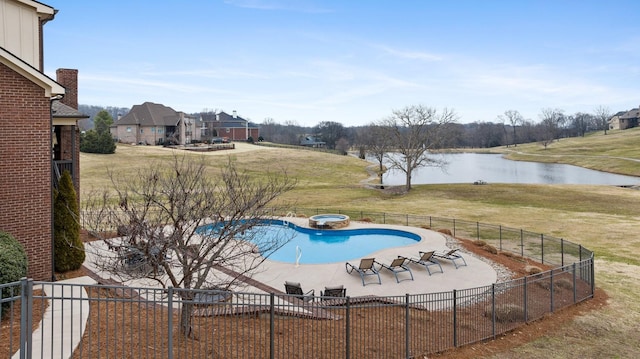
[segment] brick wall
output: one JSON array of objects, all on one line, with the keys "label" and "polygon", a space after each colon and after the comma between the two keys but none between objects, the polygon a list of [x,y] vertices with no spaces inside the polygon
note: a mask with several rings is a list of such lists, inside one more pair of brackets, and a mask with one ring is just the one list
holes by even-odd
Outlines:
[{"label": "brick wall", "polygon": [[[78,126],[60,126],[60,160],[74,160],[76,168],[73,174],[73,182],[79,200],[80,188],[79,168],[80,138]],[[78,69],[65,69],[61,68],[56,70],[56,81],[60,84],[65,87],[65,94],[61,101],[64,104],[77,110],[78,108]],[[75,139],[75,145],[73,142]]]},{"label": "brick wall", "polygon": [[0,174],[0,229],[11,234],[22,243],[27,253],[29,264],[28,276],[38,280],[48,280],[52,278],[51,258],[52,254],[51,182],[51,152],[50,133],[51,129],[49,99],[44,96],[44,90],[29,80],[19,75],[4,65],[0,63]]}]

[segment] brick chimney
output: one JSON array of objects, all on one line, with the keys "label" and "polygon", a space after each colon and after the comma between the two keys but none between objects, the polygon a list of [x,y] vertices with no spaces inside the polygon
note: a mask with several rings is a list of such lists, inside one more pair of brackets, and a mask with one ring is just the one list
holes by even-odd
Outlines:
[{"label": "brick chimney", "polygon": [[57,82],[64,86],[66,90],[65,94],[61,102],[68,106],[78,110],[78,69],[57,69],[56,74]]}]

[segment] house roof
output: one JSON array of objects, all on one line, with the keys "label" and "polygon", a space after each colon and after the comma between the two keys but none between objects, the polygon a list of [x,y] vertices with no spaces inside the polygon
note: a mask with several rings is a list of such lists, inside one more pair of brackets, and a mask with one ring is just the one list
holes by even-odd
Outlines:
[{"label": "house roof", "polygon": [[89,118],[90,116],[86,115],[67,105],[58,100],[54,100],[51,104],[53,123],[54,126],[61,125],[66,125],[73,126],[77,125],[77,119]]},{"label": "house roof", "polygon": [[71,107],[65,104],[58,100],[52,101],[52,114],[54,118],[88,118],[91,116],[86,115]]},{"label": "house roof", "polygon": [[54,97],[58,95],[63,95],[65,91],[64,87],[29,64],[2,47],[0,47],[0,62],[10,68],[17,73],[35,83],[44,89],[44,96],[49,97]]},{"label": "house roof", "polygon": [[234,117],[222,111],[216,114],[210,113],[205,113],[201,114],[202,122],[217,122],[214,126],[218,127],[229,128],[258,128],[259,126],[239,116]]},{"label": "house roof", "polygon": [[640,110],[639,108],[635,108],[629,111],[620,116],[620,119],[631,119],[640,118]]},{"label": "house roof", "polygon": [[113,125],[129,125],[152,126],[177,126],[180,119],[180,114],[170,107],[150,102],[146,102],[140,105],[134,105],[128,114],[117,120]]}]

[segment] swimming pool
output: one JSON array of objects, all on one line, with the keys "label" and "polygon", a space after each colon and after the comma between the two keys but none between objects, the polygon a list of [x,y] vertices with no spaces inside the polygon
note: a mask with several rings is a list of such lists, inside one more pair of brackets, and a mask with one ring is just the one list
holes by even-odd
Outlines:
[{"label": "swimming pool", "polygon": [[259,235],[263,239],[275,236],[284,236],[282,238],[292,238],[289,242],[269,256],[269,260],[292,263],[296,263],[297,254],[301,253],[298,264],[316,264],[349,261],[359,259],[379,250],[394,247],[398,247],[415,244],[422,239],[419,235],[406,231],[383,228],[365,228],[341,230],[323,230],[301,227],[279,220],[273,220],[251,230],[260,231]]}]

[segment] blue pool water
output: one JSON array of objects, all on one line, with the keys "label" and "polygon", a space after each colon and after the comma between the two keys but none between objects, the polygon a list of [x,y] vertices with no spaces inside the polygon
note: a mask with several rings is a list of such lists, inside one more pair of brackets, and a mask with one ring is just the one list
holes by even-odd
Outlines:
[{"label": "blue pool water", "polygon": [[314,264],[338,262],[357,260],[381,249],[404,246],[417,243],[421,239],[419,235],[405,231],[382,228],[327,230],[322,230],[299,227],[292,224],[276,220],[267,225],[261,226],[255,230],[259,231],[260,240],[283,236],[279,238],[292,238],[289,242],[269,256],[270,260],[292,263],[296,263],[296,247],[300,248],[302,254],[298,264]]}]

